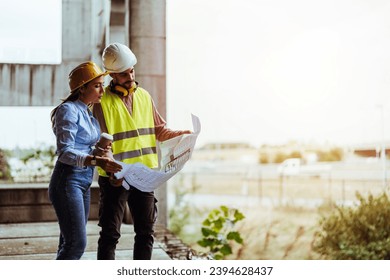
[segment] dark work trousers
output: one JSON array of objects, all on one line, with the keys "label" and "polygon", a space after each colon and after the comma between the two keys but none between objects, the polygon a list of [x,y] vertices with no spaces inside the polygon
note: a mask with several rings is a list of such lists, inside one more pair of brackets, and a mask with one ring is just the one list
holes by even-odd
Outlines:
[{"label": "dark work trousers", "polygon": [[142,192],[132,186],[129,191],[122,187],[115,187],[110,184],[108,177],[99,176],[98,182],[100,189],[99,220],[99,226],[101,227],[100,236],[98,242],[97,260],[111,260],[115,259],[115,252],[116,246],[121,235],[120,232],[126,206],[127,202],[132,216],[135,235],[133,257],[134,260],[151,260],[154,240],[154,225],[157,218],[157,209],[156,205],[157,201],[154,196],[154,192]]}]

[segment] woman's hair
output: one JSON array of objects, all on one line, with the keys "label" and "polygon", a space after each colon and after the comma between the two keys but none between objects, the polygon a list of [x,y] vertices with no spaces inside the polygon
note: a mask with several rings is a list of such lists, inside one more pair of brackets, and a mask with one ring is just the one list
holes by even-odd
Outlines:
[{"label": "woman's hair", "polygon": [[69,96],[67,98],[63,99],[61,103],[52,110],[50,114],[51,118],[52,126],[53,128],[55,124],[55,116],[58,109],[62,104],[67,102],[70,101],[75,101],[79,99],[80,95],[80,89],[78,89],[73,92],[71,92]]}]

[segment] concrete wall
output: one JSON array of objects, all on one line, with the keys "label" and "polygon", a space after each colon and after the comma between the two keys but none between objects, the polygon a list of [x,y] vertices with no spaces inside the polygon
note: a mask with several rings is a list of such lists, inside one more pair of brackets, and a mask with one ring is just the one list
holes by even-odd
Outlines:
[{"label": "concrete wall", "polygon": [[50,106],[59,104],[61,100],[69,94],[68,80],[67,78],[70,71],[77,65],[84,61],[94,59],[100,58],[100,52],[105,43],[102,39],[104,35],[105,16],[107,12],[105,10],[105,4],[107,0],[63,0],[62,5],[62,63],[58,65],[7,64],[0,64],[0,106]]},{"label": "concrete wall", "polygon": [[[2,185],[0,189],[0,223],[12,223],[35,222],[39,222],[58,221],[53,207],[48,197],[48,183],[43,183],[41,184],[14,184]],[[98,220],[98,212],[99,190],[96,184],[91,189],[91,202],[89,220]]]},{"label": "concrete wall", "polygon": [[131,48],[137,56],[138,60],[136,67],[136,77],[140,82],[150,93],[153,97],[160,114],[166,118],[166,25],[165,21],[166,11],[166,0],[132,0],[130,3],[130,44]]},{"label": "concrete wall", "polygon": [[[142,87],[149,91],[153,98],[157,108],[161,115],[166,119],[166,23],[165,19],[166,15],[166,0],[130,0],[130,31],[129,33],[130,47],[137,56],[137,64],[135,67],[136,75],[136,79]],[[166,185],[159,188],[156,192],[156,196],[159,202],[158,207],[159,214],[158,219],[159,224],[167,225],[168,214],[167,203],[167,191]]]}]

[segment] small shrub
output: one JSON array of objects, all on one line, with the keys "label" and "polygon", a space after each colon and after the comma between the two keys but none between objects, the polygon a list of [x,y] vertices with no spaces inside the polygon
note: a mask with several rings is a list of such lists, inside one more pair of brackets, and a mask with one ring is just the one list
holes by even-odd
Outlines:
[{"label": "small shrub", "polygon": [[0,150],[0,180],[8,181],[12,180],[11,172],[10,170],[10,166],[8,162],[8,157],[7,152],[1,149]]},{"label": "small shrub", "polygon": [[259,162],[261,164],[268,164],[270,161],[269,156],[267,154],[263,153],[261,153],[259,157],[258,163]]},{"label": "small shrub", "polygon": [[318,160],[322,162],[328,162],[341,161],[343,158],[343,153],[342,149],[338,148],[334,148],[328,151],[319,151],[317,152]]},{"label": "small shrub", "polygon": [[19,164],[13,167],[12,174],[15,182],[35,182],[49,182],[51,174],[54,167],[56,157],[55,148],[53,145],[48,147],[43,147],[31,150],[32,151],[24,152],[20,159]]},{"label": "small shrub", "polygon": [[390,259],[390,202],[388,196],[384,193],[376,197],[370,194],[366,199],[358,193],[356,195],[360,203],[355,207],[336,207],[332,213],[327,217],[323,217],[320,221],[320,230],[316,232],[313,244],[313,250],[319,253],[325,258],[329,259],[350,260],[371,260]]},{"label": "small shrub", "polygon": [[276,154],[273,160],[274,163],[281,163],[288,158],[288,155],[284,153],[280,153],[280,152]]},{"label": "small shrub", "polygon": [[197,210],[188,204],[186,200],[188,194],[196,192],[199,186],[196,182],[196,176],[194,175],[192,176],[191,185],[186,187],[183,176],[178,175],[178,180],[176,185],[173,185],[173,192],[174,197],[173,199],[174,203],[169,212],[169,218],[168,227],[171,231],[182,239],[186,238],[187,234],[184,227],[190,223],[191,213]]},{"label": "small shrub", "polygon": [[228,255],[232,254],[232,248],[231,243],[234,242],[241,244],[243,243],[240,233],[232,230],[235,224],[239,221],[245,218],[243,214],[239,210],[235,209],[230,209],[226,206],[222,206],[218,209],[215,209],[211,211],[206,219],[202,223],[203,226],[201,230],[202,232],[203,238],[197,242],[201,247],[209,248],[209,253],[213,259],[224,259]]},{"label": "small shrub", "polygon": [[168,228],[175,234],[180,237],[182,233],[184,227],[188,222],[190,215],[190,207],[184,200],[185,197],[189,192],[187,188],[184,185],[183,177],[179,177],[178,185],[173,187],[174,201],[174,205],[170,208],[169,213],[169,219]]},{"label": "small shrub", "polygon": [[291,158],[302,158],[302,155],[300,151],[292,151],[288,157]]}]

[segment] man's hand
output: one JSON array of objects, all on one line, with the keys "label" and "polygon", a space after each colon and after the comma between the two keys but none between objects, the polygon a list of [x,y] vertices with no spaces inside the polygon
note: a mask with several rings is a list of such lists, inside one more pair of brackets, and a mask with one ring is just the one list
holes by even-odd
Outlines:
[{"label": "man's hand", "polygon": [[98,157],[96,158],[97,162],[97,165],[101,167],[104,171],[112,173],[114,173],[118,172],[122,170],[122,166],[114,161],[113,159],[106,157]]}]

